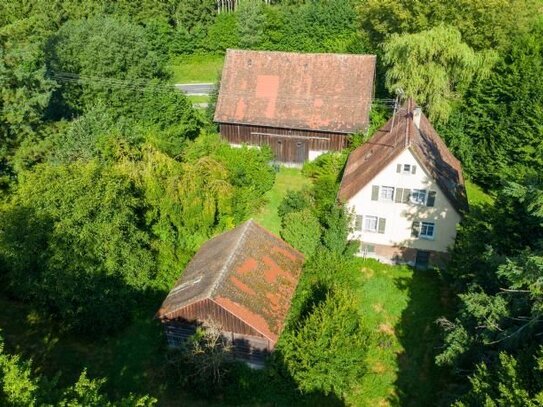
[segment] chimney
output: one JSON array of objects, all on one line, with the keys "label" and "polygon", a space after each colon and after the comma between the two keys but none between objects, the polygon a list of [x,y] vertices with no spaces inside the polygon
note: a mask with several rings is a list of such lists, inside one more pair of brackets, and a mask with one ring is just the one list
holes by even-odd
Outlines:
[{"label": "chimney", "polygon": [[415,107],[412,114],[413,118],[413,123],[416,127],[418,130],[420,127],[420,122],[422,114],[422,111],[420,107]]}]

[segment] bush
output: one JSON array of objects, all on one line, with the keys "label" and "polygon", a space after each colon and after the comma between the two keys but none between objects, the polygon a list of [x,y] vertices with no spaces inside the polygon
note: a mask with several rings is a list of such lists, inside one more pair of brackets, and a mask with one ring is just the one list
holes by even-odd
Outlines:
[{"label": "bush", "polygon": [[319,244],[321,229],[319,221],[309,208],[307,208],[300,211],[290,213],[283,218],[281,232],[281,236],[283,239],[302,252],[305,256],[310,257],[314,255]]},{"label": "bush", "polygon": [[308,316],[304,319],[293,329],[283,334],[278,347],[289,372],[297,383],[300,390],[304,392],[321,391],[326,394],[333,393],[340,397],[354,385],[363,376],[365,367],[363,363],[367,350],[368,335],[363,330],[357,304],[353,297],[345,292],[340,290],[329,292],[324,301],[315,305]]}]

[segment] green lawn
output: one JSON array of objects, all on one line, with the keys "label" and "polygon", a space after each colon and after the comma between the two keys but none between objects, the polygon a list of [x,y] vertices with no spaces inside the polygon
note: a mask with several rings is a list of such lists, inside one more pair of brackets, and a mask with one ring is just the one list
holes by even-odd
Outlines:
[{"label": "green lawn", "polygon": [[477,205],[492,204],[494,200],[492,196],[483,191],[483,189],[470,181],[465,181],[466,189],[467,194],[470,205]]},{"label": "green lawn", "polygon": [[215,83],[218,79],[224,63],[224,55],[186,55],[177,57],[170,62],[169,67],[172,74],[172,83]]},{"label": "green lawn", "polygon": [[211,98],[207,95],[189,95],[188,98],[192,103],[208,103],[210,99]]},{"label": "green lawn", "polygon": [[272,189],[266,193],[265,198],[267,200],[267,204],[254,215],[254,219],[261,225],[276,234],[279,234],[280,230],[280,219],[277,210],[283,198],[289,190],[299,190],[310,183],[309,179],[303,176],[300,169],[281,167],[279,172],[276,175],[275,183]]},{"label": "green lawn", "polygon": [[360,277],[362,285],[359,291],[364,325],[371,335],[368,355],[366,361],[368,372],[354,393],[349,398],[349,404],[360,406],[386,406],[391,405],[414,406],[423,406],[432,405],[436,399],[436,389],[442,388],[442,383],[446,378],[446,374],[433,364],[440,333],[434,321],[445,313],[443,304],[446,300],[437,275],[432,271],[415,271],[410,267],[385,265],[373,260],[363,260]]}]

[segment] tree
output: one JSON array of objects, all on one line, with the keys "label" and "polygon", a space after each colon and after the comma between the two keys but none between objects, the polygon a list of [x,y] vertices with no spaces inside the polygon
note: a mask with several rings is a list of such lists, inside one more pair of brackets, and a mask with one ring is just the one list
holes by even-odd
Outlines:
[{"label": "tree", "polygon": [[454,404],[455,407],[479,406],[484,405],[490,407],[522,407],[526,406],[531,407],[540,406],[543,400],[543,385],[540,376],[543,365],[541,349],[528,366],[521,366],[515,358],[504,352],[499,353],[499,361],[490,367],[488,363],[482,363],[478,365],[475,372],[470,378],[471,389],[462,399]]},{"label": "tree", "polygon": [[283,239],[302,252],[305,256],[310,257],[314,255],[320,242],[321,227],[317,218],[310,209],[306,208],[296,212],[290,212],[282,219],[281,236]]},{"label": "tree", "polygon": [[4,345],[3,340],[0,336],[0,402],[4,405],[18,407],[32,407],[37,405],[37,401],[38,381],[32,376],[31,367],[31,361],[25,361],[18,355],[12,356],[4,353]]},{"label": "tree", "polygon": [[32,34],[34,19],[24,19],[15,23],[3,27],[0,31],[0,155],[0,187],[3,182],[2,178],[9,176],[13,170],[11,160],[17,149],[26,139],[35,137],[44,119],[44,113],[48,105],[55,84],[46,77],[45,63],[42,48],[42,42]]},{"label": "tree", "polygon": [[431,29],[441,24],[445,24],[456,27],[460,32],[465,42],[475,50],[500,49],[507,47],[511,37],[528,30],[539,14],[539,7],[537,1],[529,0],[457,0],[453,1],[433,0],[422,2],[415,2],[408,0],[361,0],[358,8],[363,30],[367,32],[375,49],[392,34],[415,33]]},{"label": "tree", "polygon": [[386,73],[386,83],[389,91],[393,92],[397,89],[403,89],[406,96],[414,98],[416,102],[426,109],[432,121],[446,122],[450,115],[455,103],[459,101],[475,77],[484,77],[487,73],[494,58],[493,54],[485,53],[476,53],[466,44],[462,42],[461,34],[457,29],[447,26],[440,26],[415,34],[393,35],[384,43],[384,61],[389,67]]},{"label": "tree", "polygon": [[[63,166],[44,164],[37,166],[33,172],[22,174],[17,192],[1,213],[3,230],[0,254],[6,264],[7,274],[12,293],[21,298],[31,298],[44,309],[62,318],[67,328],[96,334],[116,329],[128,320],[137,294],[152,286],[156,279],[155,252],[150,246],[149,236],[143,228],[142,210],[143,202],[137,197],[131,180],[111,168],[105,168],[94,161]],[[33,266],[29,270],[21,266],[26,264]],[[38,258],[28,257],[39,251]],[[22,211],[28,218],[21,216]]]},{"label": "tree", "polygon": [[258,46],[262,40],[265,17],[263,10],[263,2],[260,0],[242,0],[237,10],[238,17],[239,43],[240,47],[246,49],[252,49]]},{"label": "tree", "polygon": [[[543,271],[543,212],[541,204],[543,197],[540,180],[527,179],[521,184],[510,184],[500,192],[492,207],[479,209],[462,225],[452,255],[452,264],[445,273],[459,300],[454,318],[439,320],[444,330],[444,347],[436,360],[438,364],[452,367],[454,372],[473,372],[470,391],[458,393],[459,405],[480,405],[482,399],[486,405],[496,406],[509,405],[538,405],[543,387],[537,371],[541,357],[536,361],[531,358],[540,347],[541,325],[543,318],[543,292],[541,286]],[[459,380],[466,378],[463,373]]]},{"label": "tree", "polygon": [[290,373],[296,382],[300,390],[306,392],[321,391],[326,394],[333,393],[340,397],[358,381],[364,372],[365,367],[361,362],[365,357],[367,346],[367,335],[363,330],[360,323],[361,317],[358,312],[358,308],[353,298],[347,293],[333,291],[328,294],[324,301],[314,306],[310,313],[294,328],[284,333],[278,346],[281,355]]},{"label": "tree", "polygon": [[143,28],[134,24],[123,18],[103,17],[95,17],[84,20],[67,21],[51,39],[48,48],[48,68],[52,76],[62,84],[55,96],[55,111],[60,117],[85,112],[100,100],[115,111],[126,113],[126,106],[134,107],[130,102],[140,98],[139,92],[154,78],[163,79],[167,77],[163,59],[154,51]]},{"label": "tree", "polygon": [[543,28],[537,27],[529,35],[519,36],[512,40],[510,47],[501,57],[488,77],[473,84],[467,92],[464,103],[452,114],[456,127],[447,126],[443,133],[449,143],[455,146],[455,151],[461,151],[461,157],[470,163],[470,175],[480,183],[493,188],[498,187],[507,181],[519,181],[527,175],[535,175],[535,169],[543,165],[543,108],[543,87],[540,78],[543,73]]}]

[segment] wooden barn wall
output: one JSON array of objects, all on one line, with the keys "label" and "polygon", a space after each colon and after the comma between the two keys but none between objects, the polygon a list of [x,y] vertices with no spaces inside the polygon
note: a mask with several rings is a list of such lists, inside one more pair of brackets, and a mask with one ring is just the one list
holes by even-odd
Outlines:
[{"label": "wooden barn wall", "polygon": [[206,299],[189,305],[181,309],[169,318],[187,322],[193,322],[195,321],[201,323],[207,320],[212,320],[220,325],[223,330],[239,334],[264,337],[262,335],[244,322],[209,299]]},{"label": "wooden barn wall", "polygon": [[346,135],[344,134],[303,130],[298,130],[257,126],[252,125],[224,124],[220,123],[220,133],[229,143],[236,144],[246,144],[260,146],[269,145],[274,153],[275,157],[278,161],[284,162],[301,163],[309,158],[309,150],[316,151],[338,151],[343,149],[346,145]]},{"label": "wooden barn wall", "polygon": [[[245,361],[257,366],[263,366],[266,358],[273,350],[274,346],[270,341],[262,337],[248,335],[244,335],[226,331],[221,331],[222,335],[231,346],[230,351],[233,359]],[[171,348],[178,348],[189,338],[196,332],[197,324],[180,321],[169,321],[164,323],[164,329],[168,344]]]}]

